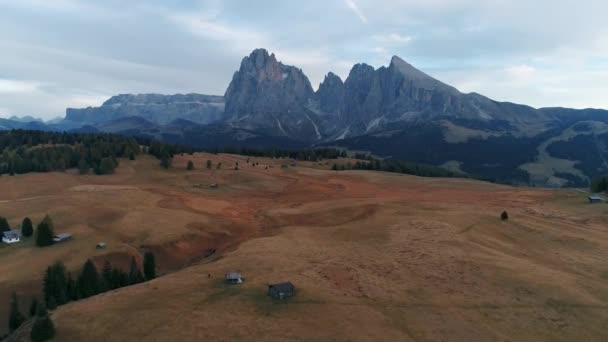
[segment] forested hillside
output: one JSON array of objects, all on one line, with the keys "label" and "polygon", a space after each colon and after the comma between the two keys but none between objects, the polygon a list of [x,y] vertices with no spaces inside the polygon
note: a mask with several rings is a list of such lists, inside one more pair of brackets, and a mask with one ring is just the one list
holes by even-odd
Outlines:
[{"label": "forested hillside", "polygon": [[118,164],[117,158],[129,157],[133,159],[141,152],[140,145],[135,139],[107,134],[77,134],[22,130],[0,131],[0,174],[20,174],[30,172],[38,172],[59,171],[77,167],[81,173],[88,173],[91,169],[97,174],[104,174],[111,173]]}]

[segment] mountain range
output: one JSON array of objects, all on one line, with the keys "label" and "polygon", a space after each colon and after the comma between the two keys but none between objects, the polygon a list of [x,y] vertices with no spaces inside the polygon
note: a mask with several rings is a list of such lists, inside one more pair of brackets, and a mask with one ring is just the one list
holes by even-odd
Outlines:
[{"label": "mountain range", "polygon": [[495,101],[477,93],[464,93],[424,73],[397,56],[392,57],[389,65],[376,69],[364,63],[354,65],[346,80],[329,71],[315,92],[302,69],[282,63],[264,49],[257,49],[243,59],[224,96],[194,94],[178,95],[141,94],[123,94],[112,97],[100,106],[80,109],[68,108],[64,121],[50,123],[22,120],[0,119],[0,129],[22,128],[106,132],[154,137],[168,142],[192,145],[199,148],[227,146],[286,147],[336,146],[358,151],[366,151],[378,156],[442,166],[458,172],[511,183],[554,187],[587,185],[591,178],[608,173],[608,111],[596,109],[536,108],[524,105]]}]

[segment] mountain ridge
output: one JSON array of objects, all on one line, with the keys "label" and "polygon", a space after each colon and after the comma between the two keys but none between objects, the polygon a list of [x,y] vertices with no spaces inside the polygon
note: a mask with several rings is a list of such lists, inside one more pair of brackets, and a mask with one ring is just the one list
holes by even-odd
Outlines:
[{"label": "mountain ridge", "polygon": [[[608,134],[603,127],[608,121],[608,111],[597,109],[580,110],[557,107],[535,108],[517,103],[496,101],[477,93],[464,93],[416,68],[400,57],[393,56],[388,65],[376,68],[364,63],[354,64],[345,80],[329,70],[315,92],[302,69],[280,62],[275,55],[264,49],[256,49],[243,58],[224,95],[180,94],[171,95],[149,94],[120,94],[109,99],[100,106],[81,109],[67,108],[64,122],[55,124],[52,129],[83,127],[90,129],[134,135],[140,134],[171,142],[188,144],[202,148],[227,144],[273,147],[277,144],[293,146],[333,146],[371,152],[379,156],[437,165],[457,166],[463,172],[523,184],[558,186],[587,184],[592,177],[608,172]],[[0,121],[0,129],[10,129],[30,125],[44,126],[39,123],[23,123],[10,121]],[[588,150],[591,146],[591,154],[571,153],[573,149]],[[138,121],[130,117],[141,117],[146,121]]]}]

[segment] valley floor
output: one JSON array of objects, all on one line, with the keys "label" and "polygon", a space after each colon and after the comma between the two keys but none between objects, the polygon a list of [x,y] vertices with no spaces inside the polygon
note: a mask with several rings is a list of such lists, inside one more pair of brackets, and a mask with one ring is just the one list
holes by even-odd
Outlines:
[{"label": "valley floor", "polygon": [[[32,174],[0,178],[0,214],[16,225],[27,214],[37,223],[47,212],[55,219],[56,230],[74,232],[74,241],[38,250],[30,241],[0,249],[0,293],[5,311],[13,289],[24,298],[39,292],[43,271],[52,261],[61,260],[74,271],[90,256],[100,263],[105,259],[126,267],[130,257],[143,249],[154,251],[162,276],[154,280],[64,305],[53,312],[58,341],[105,341],[294,340],[337,341],[348,340],[598,340],[608,340],[608,205],[586,205],[585,194],[570,190],[550,190],[510,187],[459,179],[424,178],[367,171],[329,171],[330,163],[299,163],[294,168],[285,160],[250,158],[260,164],[254,167],[243,156],[198,154],[175,157],[173,170],[161,170],[157,161],[144,157],[134,161],[123,161],[114,176],[80,176],[68,173]],[[272,301],[266,294],[268,284],[290,280],[296,287],[296,297],[284,302]],[[223,274],[232,271],[242,272],[245,282],[239,285],[224,285]],[[206,159],[222,163],[222,170],[204,168]],[[511,219],[502,223],[498,215],[506,209]],[[107,250],[95,250],[95,242],[107,242]],[[188,159],[195,161],[196,170],[185,171]]]}]

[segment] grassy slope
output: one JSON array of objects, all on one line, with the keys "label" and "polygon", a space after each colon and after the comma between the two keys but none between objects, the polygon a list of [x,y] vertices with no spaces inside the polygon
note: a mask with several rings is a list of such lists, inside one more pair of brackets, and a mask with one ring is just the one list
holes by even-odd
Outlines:
[{"label": "grassy slope", "polygon": [[[51,259],[64,259],[72,269],[93,254],[129,254],[143,246],[153,248],[160,256],[162,273],[192,265],[148,283],[118,290],[61,307],[53,314],[60,341],[87,340],[204,340],[480,340],[499,339],[522,340],[600,340],[608,338],[604,328],[608,315],[608,284],[606,216],[608,205],[584,205],[584,194],[563,190],[518,189],[465,180],[430,179],[371,172],[330,172],[300,162],[297,168],[280,169],[281,162],[258,159],[260,166],[253,168],[242,157],[197,155],[176,158],[174,171],[159,170],[151,159],[123,163],[117,175],[105,177],[81,177],[63,174],[29,175],[0,179],[12,191],[0,200],[42,196],[60,196],[0,204],[0,208],[13,222],[29,211],[36,218],[49,211],[56,218],[57,224],[77,233],[73,243],[41,250],[23,245],[11,251],[0,249],[0,286],[6,299],[12,285],[33,282]],[[267,283],[290,280],[297,286],[297,296],[287,303],[275,303],[265,296]],[[183,170],[187,160],[192,158],[200,169],[207,158],[221,158],[225,167],[239,161],[240,171]],[[247,281],[241,286],[226,286],[220,281],[224,271],[241,271]],[[193,188],[191,184],[219,182],[220,189]],[[94,241],[109,241],[108,251],[94,251]],[[217,248],[218,254],[210,259],[200,259],[207,248]],[[505,208],[512,219],[500,223],[498,215]],[[68,191],[75,188],[106,191]],[[37,190],[24,184],[39,184]],[[123,189],[106,185],[129,186]],[[266,171],[265,164],[275,165]]]}]

